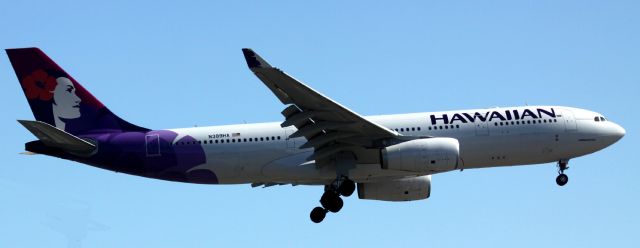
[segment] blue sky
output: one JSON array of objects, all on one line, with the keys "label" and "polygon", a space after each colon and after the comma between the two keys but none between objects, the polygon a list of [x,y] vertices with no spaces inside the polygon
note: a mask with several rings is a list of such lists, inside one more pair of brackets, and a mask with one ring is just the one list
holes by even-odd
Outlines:
[{"label": "blue sky", "polygon": [[570,183],[562,188],[555,185],[556,170],[553,164],[452,172],[434,176],[432,197],[425,201],[394,203],[347,198],[342,212],[330,215],[320,226],[309,222],[308,213],[316,205],[322,191],[321,187],[291,186],[252,188],[247,185],[215,186],[181,184],[130,176],[44,156],[22,156],[23,144],[34,138],[14,120],[34,119],[5,54],[0,61],[0,80],[7,87],[0,94],[3,115],[0,178],[0,247],[66,247],[74,240],[83,247],[200,247],[251,246],[316,247],[337,246],[530,247],[639,247],[640,169],[632,158],[639,148],[637,102],[640,91],[640,4],[636,1],[424,1],[389,2],[324,1],[317,3],[294,1],[265,1],[221,3],[210,1],[97,1],[93,3],[66,1],[10,1],[3,3],[0,18],[0,48],[39,46],[113,111],[133,123],[155,129],[253,122],[281,121],[282,104],[247,70],[240,48],[251,47],[270,62],[359,113],[366,115],[536,104],[573,106],[597,111],[626,128],[627,134],[620,142],[600,152],[571,160]]}]

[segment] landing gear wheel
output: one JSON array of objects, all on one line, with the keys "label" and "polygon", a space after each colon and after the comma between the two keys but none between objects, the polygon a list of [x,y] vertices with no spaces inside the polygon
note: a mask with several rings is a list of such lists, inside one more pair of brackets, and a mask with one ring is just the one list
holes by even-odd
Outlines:
[{"label": "landing gear wheel", "polygon": [[568,176],[563,172],[568,169],[569,169],[568,164],[569,160],[567,159],[563,159],[559,161],[558,162],[558,174],[559,174],[556,179],[556,181],[557,185],[562,186],[566,185],[568,182]]},{"label": "landing gear wheel", "polygon": [[340,211],[343,206],[343,201],[339,196],[339,195],[334,192],[330,191],[326,191],[322,196],[320,200],[321,205],[327,210],[335,213],[339,211]]},{"label": "landing gear wheel", "polygon": [[346,179],[341,184],[339,189],[338,190],[339,194],[343,196],[348,197],[351,195],[352,195],[356,188],[356,184],[352,180]]},{"label": "landing gear wheel", "polygon": [[561,174],[559,175],[558,175],[556,179],[556,183],[560,186],[563,186],[567,184],[569,179],[568,180],[568,176],[565,174]]},{"label": "landing gear wheel", "polygon": [[311,211],[310,215],[310,219],[315,223],[319,223],[322,222],[325,217],[327,212],[328,211],[321,207],[316,207]]}]

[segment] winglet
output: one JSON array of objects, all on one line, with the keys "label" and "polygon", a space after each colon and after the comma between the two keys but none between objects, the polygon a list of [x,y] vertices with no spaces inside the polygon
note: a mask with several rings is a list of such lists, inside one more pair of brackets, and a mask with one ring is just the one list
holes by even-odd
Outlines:
[{"label": "winglet", "polygon": [[271,68],[272,66],[270,65],[256,53],[252,50],[248,48],[243,48],[242,50],[248,66],[250,69],[257,68]]}]

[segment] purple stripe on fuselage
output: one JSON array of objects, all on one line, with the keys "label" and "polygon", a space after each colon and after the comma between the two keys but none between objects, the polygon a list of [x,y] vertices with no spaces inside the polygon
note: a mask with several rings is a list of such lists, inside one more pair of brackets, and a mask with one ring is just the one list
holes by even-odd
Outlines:
[{"label": "purple stripe on fuselage", "polygon": [[[185,136],[176,141],[178,134],[172,131],[163,130],[145,132],[128,132],[84,135],[80,137],[92,139],[98,143],[97,153],[86,158],[78,157],[62,157],[64,158],[78,161],[109,170],[158,179],[181,182],[207,184],[218,184],[218,179],[214,172],[207,169],[201,169],[191,170],[195,167],[206,163],[206,158],[203,147],[191,136]],[[152,153],[147,150],[150,139],[158,139],[158,143],[154,144]],[[191,145],[173,145],[178,142]]]}]

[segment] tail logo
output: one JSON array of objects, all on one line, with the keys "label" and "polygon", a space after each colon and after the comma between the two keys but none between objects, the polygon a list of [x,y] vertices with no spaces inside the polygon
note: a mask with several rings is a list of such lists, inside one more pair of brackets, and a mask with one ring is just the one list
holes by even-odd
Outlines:
[{"label": "tail logo", "polygon": [[37,99],[45,101],[49,101],[53,96],[53,92],[56,86],[56,80],[54,77],[50,76],[43,70],[37,70],[28,76],[23,79],[22,84],[23,88],[28,99],[31,100]]},{"label": "tail logo", "polygon": [[65,120],[81,118],[80,105],[81,100],[76,93],[76,88],[71,80],[66,77],[60,77],[56,78],[50,75],[45,71],[40,69],[35,71],[30,75],[26,77],[22,80],[22,85],[26,95],[29,100],[40,100],[46,102],[51,101],[51,109],[53,116],[55,126],[61,130],[65,130]]}]

